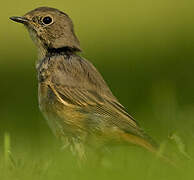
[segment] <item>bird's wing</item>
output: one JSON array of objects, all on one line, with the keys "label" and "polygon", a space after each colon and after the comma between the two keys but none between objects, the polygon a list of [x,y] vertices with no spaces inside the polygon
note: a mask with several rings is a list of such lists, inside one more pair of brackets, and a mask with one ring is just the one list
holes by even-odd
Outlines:
[{"label": "bird's wing", "polygon": [[79,108],[87,114],[92,114],[93,117],[97,116],[106,121],[107,121],[107,124],[112,125],[116,127],[118,127],[126,132],[143,137],[144,137],[144,134],[134,119],[126,112],[124,108],[116,99],[109,97],[105,96],[107,95],[97,94],[99,93],[91,90],[81,89],[80,89],[53,84],[51,87],[52,90],[58,98],[61,103],[62,103],[66,106]]},{"label": "bird's wing", "polygon": [[[53,61],[57,68],[53,68],[50,87],[62,104],[67,105],[67,106],[76,107],[80,108],[83,112],[87,113],[90,117],[94,116],[99,117],[104,120],[110,125],[115,126],[126,132],[143,137],[145,136],[144,133],[138,125],[136,121],[127,113],[125,109],[112,94],[106,83],[100,74],[93,65],[89,62],[77,56],[72,56],[70,59],[66,60],[61,56],[60,57],[54,58]],[[90,118],[92,122],[94,119]]]}]

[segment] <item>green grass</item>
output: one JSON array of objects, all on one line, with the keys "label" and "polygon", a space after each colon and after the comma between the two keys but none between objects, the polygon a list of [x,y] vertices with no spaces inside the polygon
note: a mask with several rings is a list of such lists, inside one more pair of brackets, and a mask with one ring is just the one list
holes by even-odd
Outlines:
[{"label": "green grass", "polygon": [[[156,156],[137,146],[114,147],[110,147],[109,151],[105,152],[103,156],[99,159],[93,152],[89,152],[88,158],[86,162],[79,162],[76,156],[73,156],[71,152],[68,149],[62,150],[59,142],[54,139],[51,134],[47,136],[52,140],[43,141],[42,144],[36,143],[36,140],[31,142],[26,142],[14,143],[14,146],[10,147],[11,137],[7,132],[4,137],[4,161],[0,160],[0,179],[3,180],[41,180],[64,179],[73,180],[106,179],[116,180],[119,179],[143,179],[147,180],[154,179],[160,180],[185,179],[192,179],[192,168],[194,165],[192,158],[189,160],[184,156],[177,146],[170,141],[163,143],[162,150],[169,153],[173,151],[173,159],[176,161],[177,167],[175,167]],[[168,148],[170,145],[174,147],[173,149]]]},{"label": "green grass", "polygon": [[[191,176],[191,172],[189,172],[188,166],[181,165],[180,169],[177,169],[168,164],[161,162],[150,155],[144,152],[144,153],[139,150],[130,150],[128,153],[126,149],[120,149],[105,158],[101,163],[92,161],[91,159],[80,167],[74,157],[73,157],[67,152],[45,152],[46,155],[41,155],[37,154],[34,158],[29,154],[23,153],[22,157],[16,154],[14,157],[16,162],[16,166],[2,167],[0,168],[1,172],[0,178],[5,180],[18,179],[22,180],[27,179],[31,180],[38,179],[91,179],[120,179],[122,176],[122,179],[131,179],[129,178],[138,179],[156,179],[160,180],[165,179],[190,179],[189,176]],[[189,166],[194,164],[193,163],[189,163]],[[184,170],[182,168],[183,166]]]}]

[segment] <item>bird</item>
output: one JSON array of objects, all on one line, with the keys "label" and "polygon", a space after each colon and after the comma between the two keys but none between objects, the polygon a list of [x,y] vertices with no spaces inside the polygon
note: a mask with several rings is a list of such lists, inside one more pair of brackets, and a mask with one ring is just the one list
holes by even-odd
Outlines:
[{"label": "bird", "polygon": [[25,26],[36,45],[38,50],[38,58],[36,65],[38,84],[38,96],[39,106],[49,125],[54,135],[71,146],[81,159],[85,157],[85,146],[100,147],[109,143],[120,143],[137,145],[155,153],[158,151],[158,145],[143,129],[135,119],[129,114],[125,108],[112,93],[102,76],[92,63],[79,55],[82,51],[79,41],[74,31],[74,26],[70,17],[65,13],[57,9],[49,7],[40,7],[26,13],[24,16],[14,16],[9,18],[16,22],[21,23]]}]

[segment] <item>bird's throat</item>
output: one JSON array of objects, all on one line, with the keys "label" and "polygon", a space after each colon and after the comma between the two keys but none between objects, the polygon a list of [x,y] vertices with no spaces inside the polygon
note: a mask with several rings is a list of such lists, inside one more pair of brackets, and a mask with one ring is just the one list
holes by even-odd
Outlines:
[{"label": "bird's throat", "polygon": [[40,38],[38,37],[37,33],[34,29],[30,28],[27,28],[31,38],[36,46],[38,50],[38,60],[44,59],[45,58],[47,53],[47,49]]}]

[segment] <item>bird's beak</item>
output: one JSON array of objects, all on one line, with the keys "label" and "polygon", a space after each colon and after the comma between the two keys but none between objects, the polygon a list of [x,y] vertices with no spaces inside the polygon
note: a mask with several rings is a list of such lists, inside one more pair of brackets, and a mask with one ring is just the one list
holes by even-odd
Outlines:
[{"label": "bird's beak", "polygon": [[16,22],[24,24],[27,24],[29,20],[25,17],[20,16],[22,17],[17,16],[14,16],[10,17],[10,19]]}]

